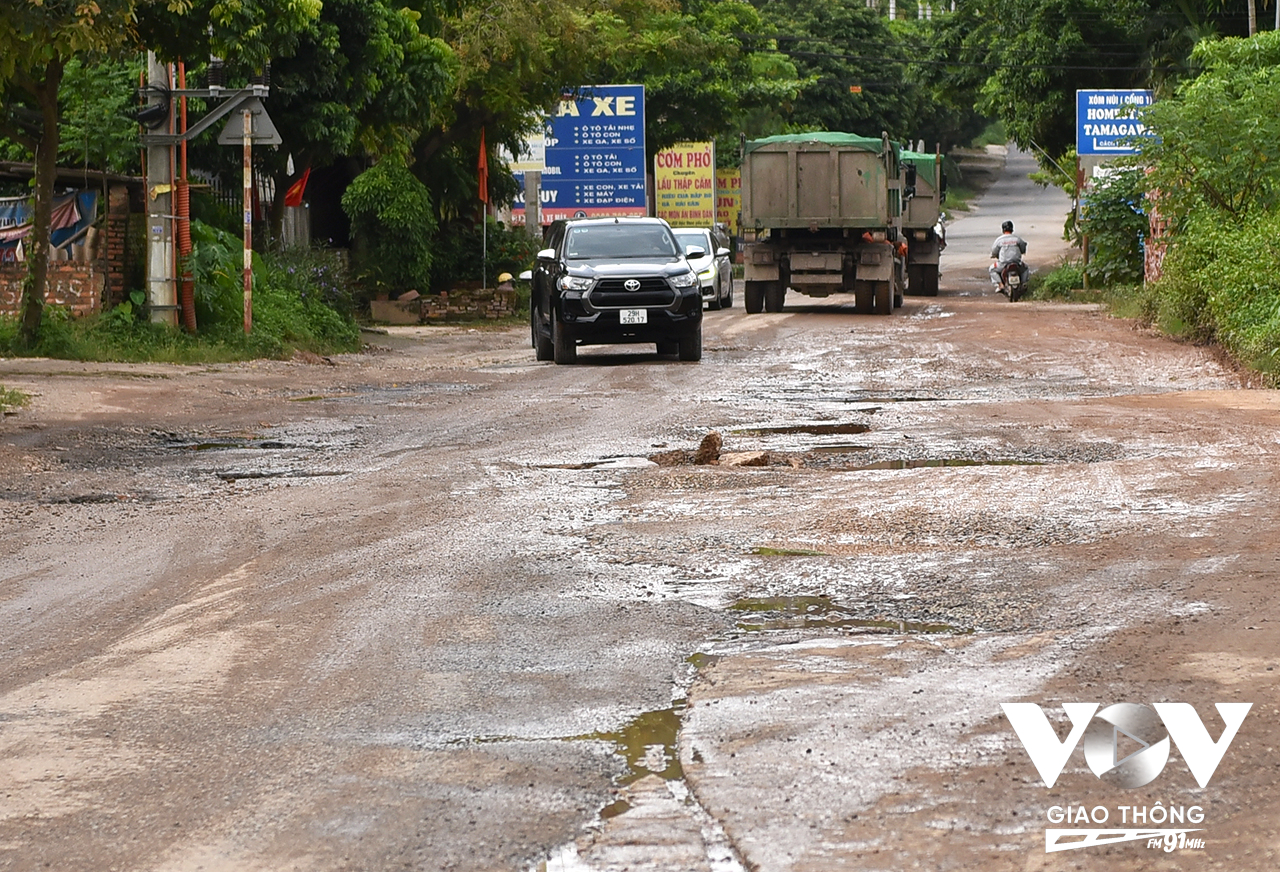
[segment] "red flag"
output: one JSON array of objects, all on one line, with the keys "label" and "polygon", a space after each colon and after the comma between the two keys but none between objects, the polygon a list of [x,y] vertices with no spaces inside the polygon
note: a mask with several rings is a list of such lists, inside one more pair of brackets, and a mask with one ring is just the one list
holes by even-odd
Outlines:
[{"label": "red flag", "polygon": [[489,200],[488,183],[488,172],[487,151],[485,141],[485,132],[482,126],[478,164],[479,190],[479,198],[482,203],[488,204]]},{"label": "red flag", "polygon": [[300,207],[303,203],[303,197],[311,168],[307,167],[301,177],[288,188],[285,195],[285,206],[290,207]]}]

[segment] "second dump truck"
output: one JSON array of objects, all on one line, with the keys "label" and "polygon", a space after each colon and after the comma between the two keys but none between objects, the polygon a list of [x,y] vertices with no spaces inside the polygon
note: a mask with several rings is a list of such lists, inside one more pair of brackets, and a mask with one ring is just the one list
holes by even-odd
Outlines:
[{"label": "second dump truck", "polygon": [[914,184],[915,164],[902,165],[898,146],[885,135],[877,139],[847,133],[819,132],[768,137],[745,143],[742,170],[742,227],[746,244],[744,252],[745,307],[748,313],[781,311],[787,289],[818,298],[841,292],[854,294],[857,311],[889,314],[901,301],[907,283],[906,262],[908,247],[902,231],[904,189]]},{"label": "second dump truck", "polygon": [[911,182],[902,215],[902,233],[908,244],[907,266],[907,293],[914,295],[937,296],[939,287],[939,269],[940,255],[945,243],[941,221],[943,204],[946,194],[946,181],[939,152],[933,154],[904,150],[899,155],[905,169],[903,177],[910,177]]}]

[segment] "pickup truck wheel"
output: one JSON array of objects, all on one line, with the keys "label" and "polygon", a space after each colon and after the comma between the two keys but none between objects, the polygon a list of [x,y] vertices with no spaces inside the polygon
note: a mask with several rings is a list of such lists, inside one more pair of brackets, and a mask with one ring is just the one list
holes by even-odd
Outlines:
[{"label": "pickup truck wheel", "polygon": [[656,344],[657,348],[657,353],[660,355],[673,355],[679,352],[679,342],[659,342]]},{"label": "pickup truck wheel", "polygon": [[556,364],[572,364],[576,362],[576,346],[575,341],[569,328],[553,315],[551,320],[552,330],[553,358]]},{"label": "pickup truck wheel", "polygon": [[535,350],[535,358],[539,361],[545,361],[552,360],[554,356],[553,346],[550,338],[544,336],[541,327],[541,317],[539,311],[536,307],[531,307],[530,313],[532,342]]},{"label": "pickup truck wheel", "polygon": [[701,325],[697,330],[681,337],[678,343],[678,355],[680,360],[693,362],[700,361],[702,354],[702,334]]},{"label": "pickup truck wheel", "polygon": [[765,292],[765,310],[772,313],[781,312],[783,309],[786,290],[785,286],[780,282],[770,282]]},{"label": "pickup truck wheel", "polygon": [[711,310],[720,310],[722,307],[722,302],[718,286],[715,289],[715,294],[708,302],[708,308]]},{"label": "pickup truck wheel", "polygon": [[755,281],[746,281],[744,294],[745,304],[745,309],[748,314],[756,314],[762,312],[764,307],[765,289],[767,283]]},{"label": "pickup truck wheel", "polygon": [[731,277],[725,284],[725,295],[722,301],[722,308],[731,308],[733,304],[733,280]]}]

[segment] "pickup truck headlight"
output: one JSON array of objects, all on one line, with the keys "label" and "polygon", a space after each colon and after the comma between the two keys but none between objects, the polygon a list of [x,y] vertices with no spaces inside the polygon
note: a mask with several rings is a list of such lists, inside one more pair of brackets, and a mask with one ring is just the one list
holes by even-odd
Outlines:
[{"label": "pickup truck headlight", "polygon": [[594,282],[591,278],[572,276],[564,276],[559,279],[559,286],[561,290],[582,291],[586,291],[590,290]]},{"label": "pickup truck headlight", "polygon": [[673,287],[680,289],[692,287],[698,283],[698,279],[696,274],[690,271],[672,276],[670,276],[668,280]]}]

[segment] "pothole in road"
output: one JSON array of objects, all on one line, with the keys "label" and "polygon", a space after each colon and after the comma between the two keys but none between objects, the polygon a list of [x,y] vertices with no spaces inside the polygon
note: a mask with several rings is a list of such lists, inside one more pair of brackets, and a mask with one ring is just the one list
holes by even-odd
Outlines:
[{"label": "pothole in road", "polygon": [[243,472],[213,472],[217,477],[224,481],[237,481],[241,479],[311,479],[324,478],[331,475],[349,475],[349,470],[248,470]]},{"label": "pothole in road", "polygon": [[942,622],[918,621],[882,617],[861,618],[824,596],[778,596],[740,599],[728,607],[730,611],[743,614],[736,622],[737,629],[744,632],[765,632],[779,630],[839,630],[849,632],[896,634],[935,634],[966,635],[974,633],[973,629]]}]

